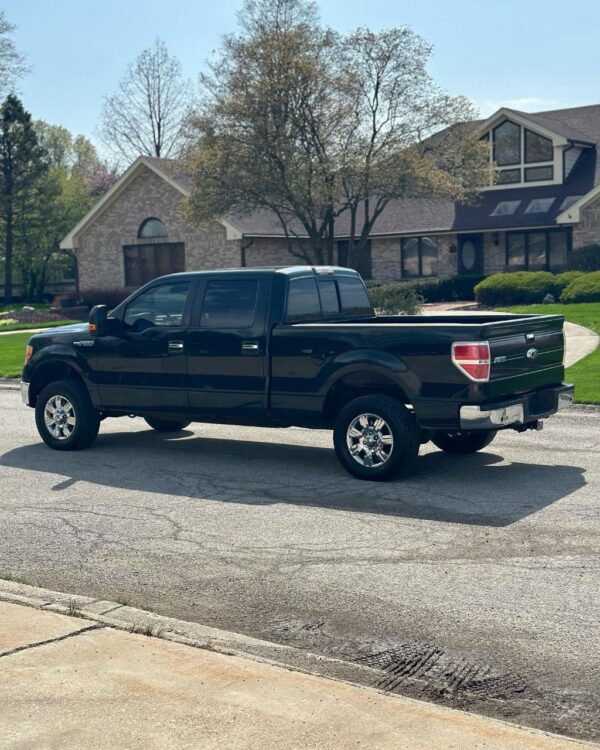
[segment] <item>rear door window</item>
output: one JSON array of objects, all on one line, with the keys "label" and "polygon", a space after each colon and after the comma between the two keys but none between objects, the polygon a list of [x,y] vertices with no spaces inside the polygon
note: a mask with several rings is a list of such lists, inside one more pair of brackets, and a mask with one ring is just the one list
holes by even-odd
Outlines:
[{"label": "rear door window", "polygon": [[232,279],[230,280],[209,280],[206,289],[202,305],[200,320],[200,327],[217,329],[222,328],[251,328],[255,320],[258,291],[258,281],[254,279]]},{"label": "rear door window", "polygon": [[344,316],[373,316],[373,311],[368,297],[361,280],[357,277],[339,277],[337,281],[341,300],[342,310]]},{"label": "rear door window", "polygon": [[291,279],[289,283],[288,291],[286,317],[286,322],[292,323],[297,322],[304,322],[320,320],[321,316],[321,310],[319,296],[315,279],[311,277],[305,278]]}]

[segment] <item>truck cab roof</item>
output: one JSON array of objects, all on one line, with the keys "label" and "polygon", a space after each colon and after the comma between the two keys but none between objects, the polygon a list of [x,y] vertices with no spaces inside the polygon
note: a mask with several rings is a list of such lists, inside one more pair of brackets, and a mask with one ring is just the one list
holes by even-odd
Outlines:
[{"label": "truck cab roof", "polygon": [[327,275],[350,276],[354,277],[358,276],[357,271],[347,268],[335,266],[322,266],[299,265],[295,266],[282,266],[231,268],[226,268],[201,271],[187,271],[159,277],[161,281],[167,279],[173,278],[178,280],[208,277],[216,275],[241,276],[249,274],[269,276],[279,274],[291,277],[301,277],[309,275]]}]

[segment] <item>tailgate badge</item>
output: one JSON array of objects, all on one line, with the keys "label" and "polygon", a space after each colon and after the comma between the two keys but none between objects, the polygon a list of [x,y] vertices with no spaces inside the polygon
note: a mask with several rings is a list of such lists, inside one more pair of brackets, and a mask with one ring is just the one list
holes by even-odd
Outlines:
[{"label": "tailgate badge", "polygon": [[536,359],[538,355],[538,350],[535,348],[529,348],[526,353],[526,357],[531,360]]}]

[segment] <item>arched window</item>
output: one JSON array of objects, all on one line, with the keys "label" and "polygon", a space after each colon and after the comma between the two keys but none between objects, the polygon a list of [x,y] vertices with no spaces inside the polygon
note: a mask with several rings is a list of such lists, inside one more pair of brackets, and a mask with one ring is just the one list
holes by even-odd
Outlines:
[{"label": "arched window", "polygon": [[138,232],[138,238],[142,239],[155,238],[163,238],[168,236],[168,232],[164,223],[159,218],[151,217],[143,221]]}]

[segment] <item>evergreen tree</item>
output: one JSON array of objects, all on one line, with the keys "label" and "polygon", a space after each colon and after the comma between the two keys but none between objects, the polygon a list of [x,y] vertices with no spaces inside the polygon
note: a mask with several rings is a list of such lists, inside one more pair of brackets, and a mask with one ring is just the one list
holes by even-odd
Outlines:
[{"label": "evergreen tree", "polygon": [[5,278],[5,303],[12,302],[13,259],[18,219],[35,209],[40,197],[40,185],[48,171],[48,159],[46,151],[40,144],[30,117],[17,97],[10,93],[0,107],[0,225],[2,230],[1,241],[3,246]]}]

